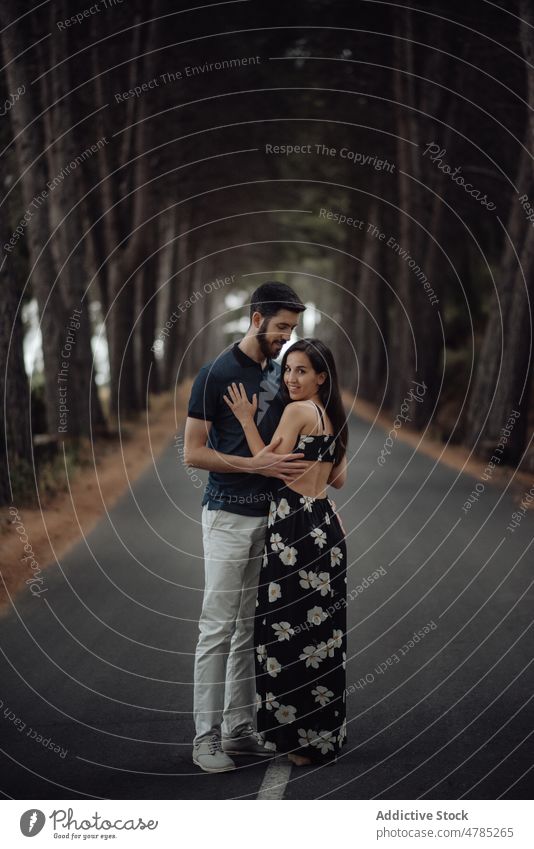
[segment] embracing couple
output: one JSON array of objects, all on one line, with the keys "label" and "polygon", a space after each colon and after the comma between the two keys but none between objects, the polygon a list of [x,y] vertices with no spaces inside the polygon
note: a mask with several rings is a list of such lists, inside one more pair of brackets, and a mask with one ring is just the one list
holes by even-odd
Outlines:
[{"label": "embracing couple", "polygon": [[265,283],[251,295],[250,326],[244,338],[201,369],[192,387],[185,432],[185,463],[210,472],[202,504],[202,526],[205,569],[205,586],[194,672],[194,763],[206,772],[222,772],[236,768],[232,756],[270,757],[283,752],[297,766],[334,760],[345,740],[346,552],[343,528],[326,491],[327,485],[339,488],[346,480],[347,425],[331,351],[318,339],[300,339],[286,350],[280,366],[275,360],[294,330],[305,307],[291,287],[278,283]]}]

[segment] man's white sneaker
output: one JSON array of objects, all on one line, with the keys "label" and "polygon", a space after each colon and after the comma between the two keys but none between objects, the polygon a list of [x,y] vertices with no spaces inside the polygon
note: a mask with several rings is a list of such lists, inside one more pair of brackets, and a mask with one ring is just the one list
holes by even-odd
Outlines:
[{"label": "man's white sneaker", "polygon": [[204,771],[210,773],[216,773],[234,770],[236,766],[233,760],[222,750],[220,737],[216,734],[202,738],[198,743],[193,745],[193,762]]},{"label": "man's white sneaker", "polygon": [[222,744],[222,748],[225,753],[233,755],[247,755],[261,757],[272,757],[275,753],[271,750],[266,748],[262,737],[251,727],[245,727],[230,737],[223,737]]}]

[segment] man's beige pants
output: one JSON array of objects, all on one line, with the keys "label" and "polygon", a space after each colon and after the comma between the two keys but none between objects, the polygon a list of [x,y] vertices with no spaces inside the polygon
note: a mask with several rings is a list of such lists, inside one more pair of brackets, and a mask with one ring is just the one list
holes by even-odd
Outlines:
[{"label": "man's beige pants", "polygon": [[202,611],[199,624],[200,633],[195,656],[194,681],[194,706],[193,713],[196,731],[195,742],[212,732],[230,737],[241,728],[248,726],[256,727],[256,693],[253,637],[257,590],[267,526],[267,516],[254,517],[241,515],[223,510],[209,510],[204,505],[202,513],[202,524],[205,567],[205,586]]}]

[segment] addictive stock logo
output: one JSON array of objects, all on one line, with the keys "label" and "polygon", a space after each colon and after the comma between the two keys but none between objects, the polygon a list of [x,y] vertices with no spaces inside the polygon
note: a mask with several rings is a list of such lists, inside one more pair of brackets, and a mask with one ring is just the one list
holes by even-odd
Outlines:
[{"label": "addictive stock logo", "polygon": [[22,814],[20,821],[20,828],[23,835],[28,837],[32,837],[38,834],[42,829],[46,820],[44,813],[37,809],[30,809]]}]

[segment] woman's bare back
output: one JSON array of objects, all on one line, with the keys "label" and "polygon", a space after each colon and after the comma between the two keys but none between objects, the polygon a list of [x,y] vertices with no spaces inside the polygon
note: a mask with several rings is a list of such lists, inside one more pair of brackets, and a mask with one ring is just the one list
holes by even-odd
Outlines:
[{"label": "woman's bare back", "polygon": [[[300,494],[316,498],[326,497],[326,488],[333,466],[333,462],[315,460],[307,461],[307,468],[292,484],[291,488]],[[309,403],[310,411],[308,420],[303,427],[299,439],[303,436],[320,437],[333,434],[332,424],[324,409],[320,408],[322,415],[322,421],[320,420],[315,403],[311,401]]]}]

